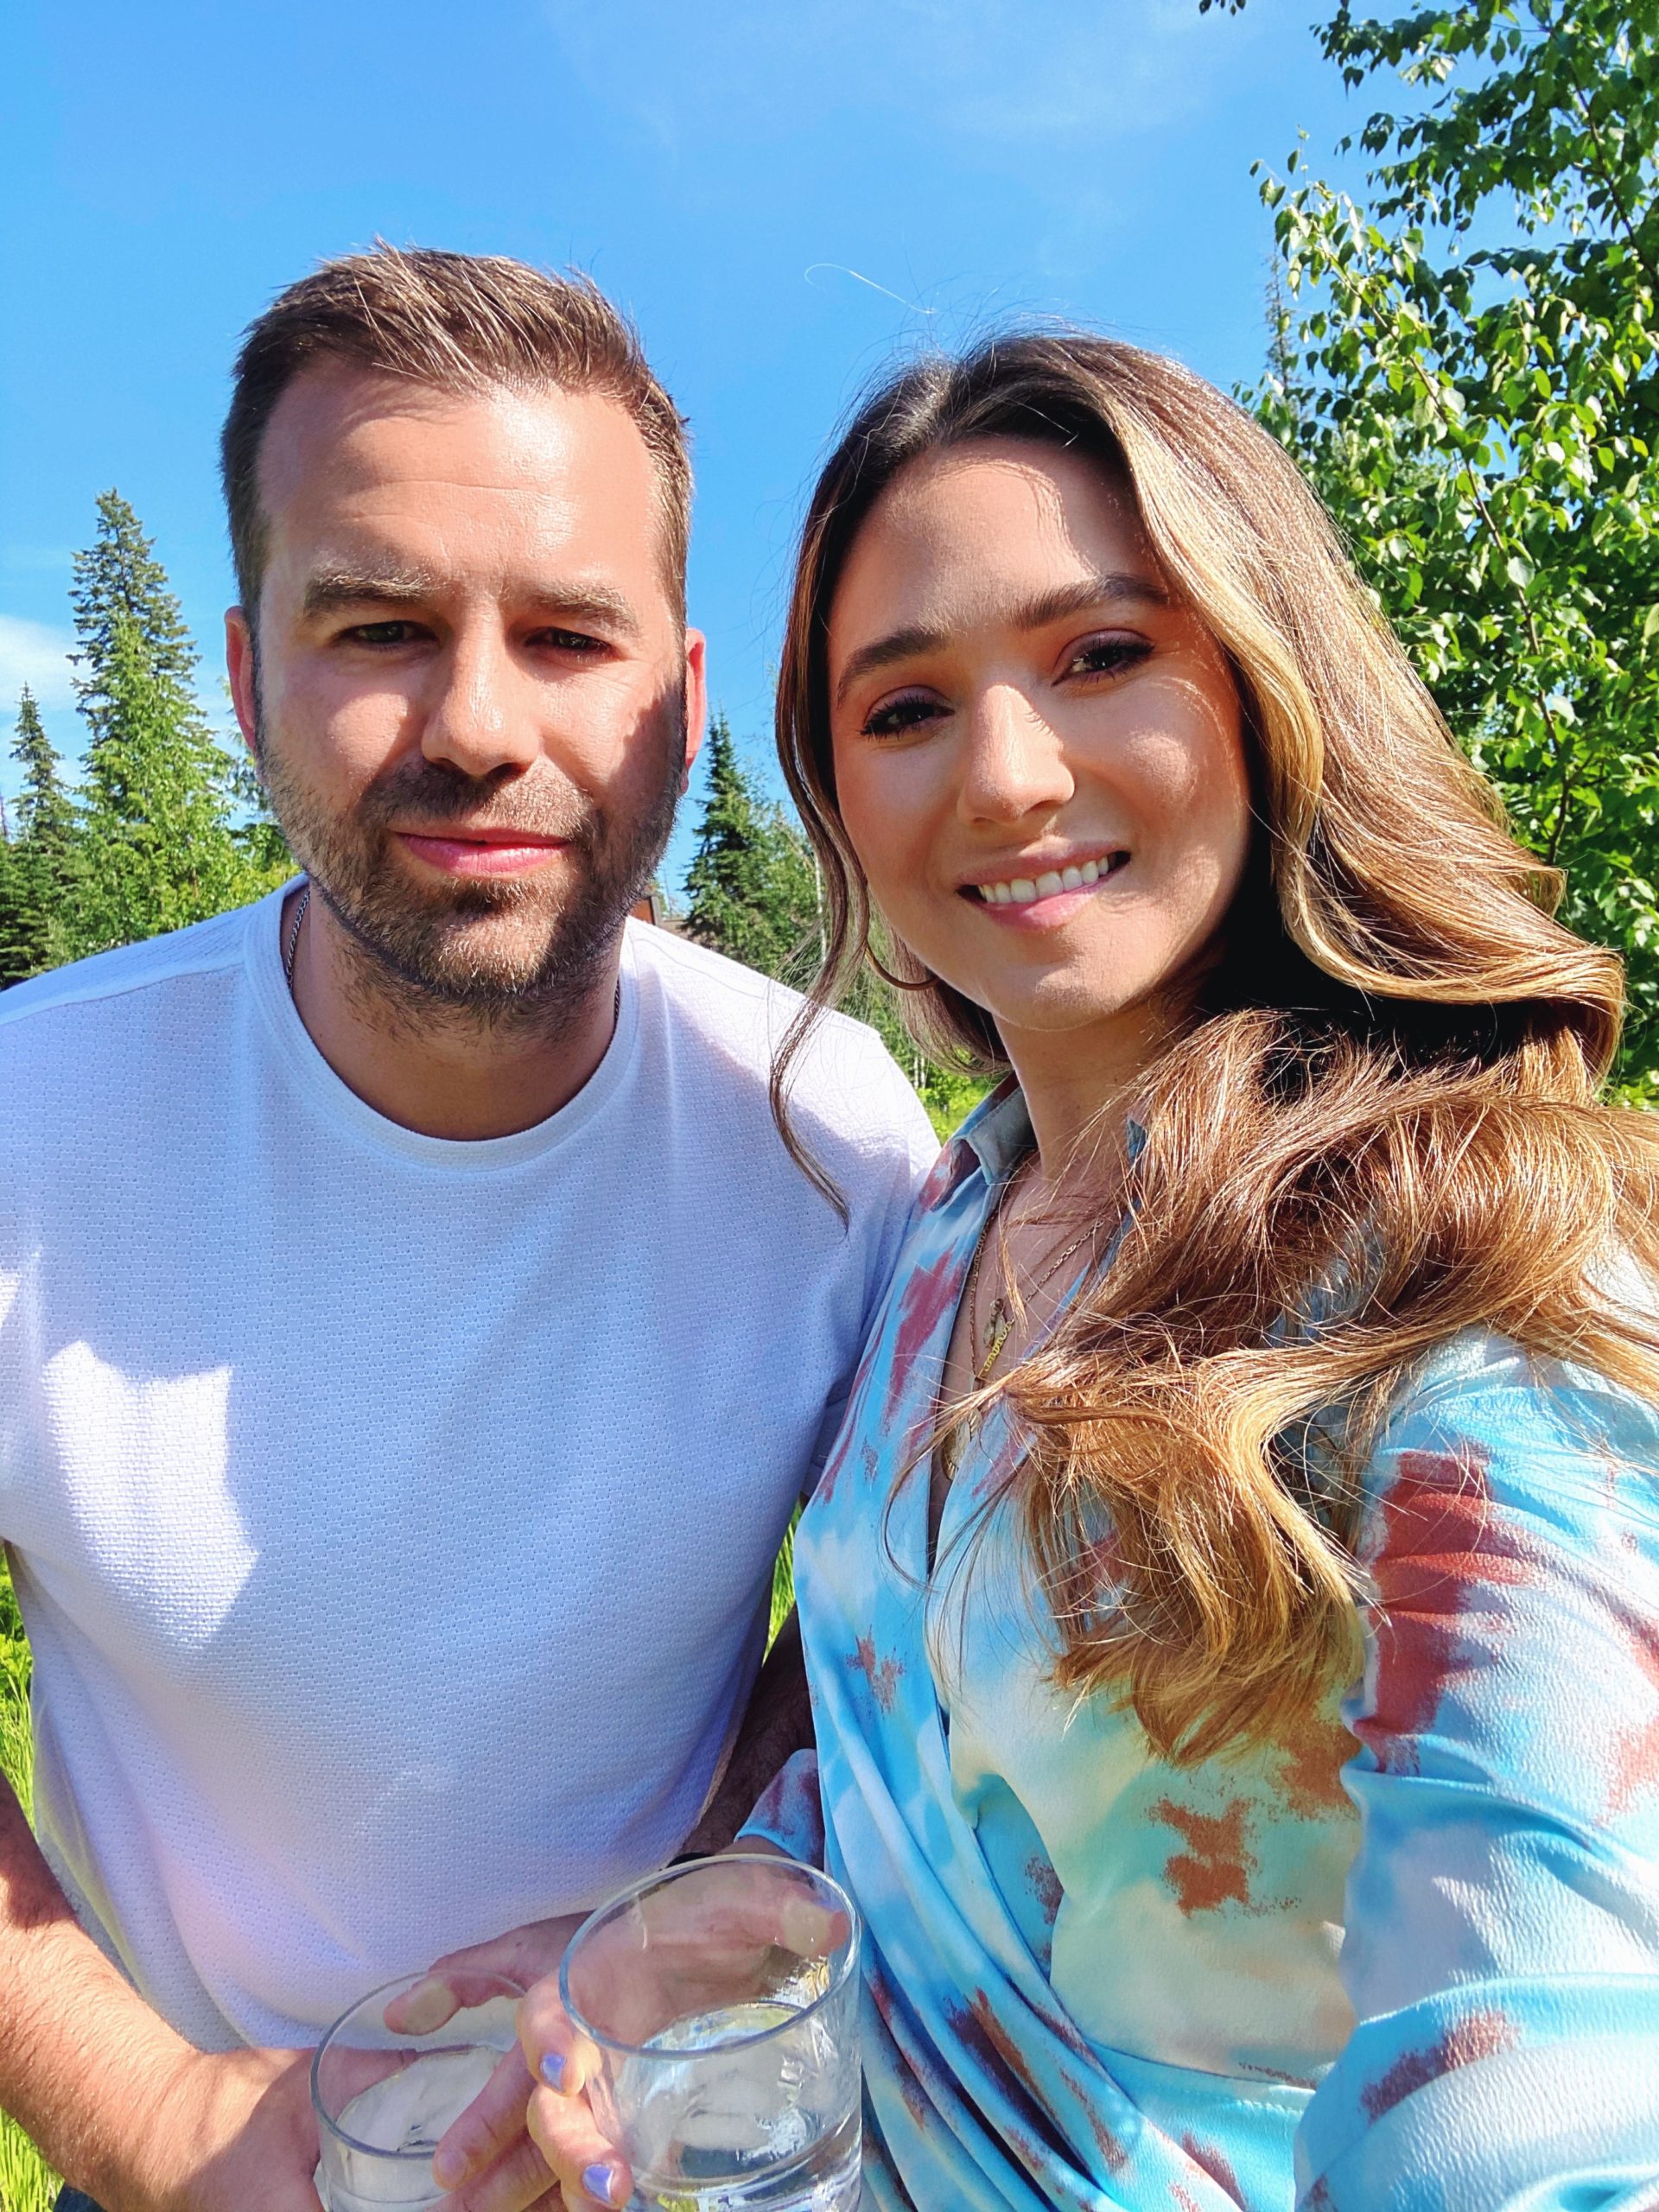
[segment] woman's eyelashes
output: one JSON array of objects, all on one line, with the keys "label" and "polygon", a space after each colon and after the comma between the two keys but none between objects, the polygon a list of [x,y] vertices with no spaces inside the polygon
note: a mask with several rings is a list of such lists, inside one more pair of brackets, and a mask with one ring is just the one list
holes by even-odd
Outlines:
[{"label": "woman's eyelashes", "polygon": [[1091,638],[1076,647],[1067,661],[1064,672],[1068,677],[1109,676],[1121,673],[1143,661],[1152,652],[1151,643],[1144,638],[1121,634]]},{"label": "woman's eyelashes", "polygon": [[[1070,649],[1060,663],[1058,677],[1060,683],[1097,680],[1122,675],[1146,660],[1154,650],[1151,642],[1143,637],[1115,633],[1090,638]],[[868,715],[861,727],[861,735],[879,739],[894,739],[910,735],[950,715],[955,710],[936,694],[914,690],[885,699]]]},{"label": "woman's eyelashes", "polygon": [[922,693],[909,693],[881,702],[865,719],[860,734],[874,738],[897,737],[909,734],[926,723],[945,715],[950,710],[938,699]]}]

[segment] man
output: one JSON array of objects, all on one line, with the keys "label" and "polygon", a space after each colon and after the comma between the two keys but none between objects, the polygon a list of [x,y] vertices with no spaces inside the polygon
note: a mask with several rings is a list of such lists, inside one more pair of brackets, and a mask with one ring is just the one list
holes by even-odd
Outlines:
[{"label": "man", "polygon": [[[832,1020],[794,1082],[793,1115],[845,1217],[785,1151],[766,1108],[771,1053],[798,1002],[716,956],[626,917],[658,861],[704,718],[704,643],[683,616],[689,478],[680,421],[624,323],[595,291],[505,262],[382,250],[329,265],[287,292],[252,328],[239,360],[223,450],[240,603],[226,621],[235,706],[305,880],[256,907],[36,980],[0,1000],[0,1516],[35,1658],[39,1851],[9,1797],[0,1815],[0,2101],[105,2212],[317,2212],[303,2047],[369,1986],[445,1951],[571,1912],[679,1850],[706,1804],[756,1674],[773,1552],[823,1451],[931,1141],[916,1101],[870,1033]],[[522,2145],[455,2202],[483,2212],[552,2201]]]}]

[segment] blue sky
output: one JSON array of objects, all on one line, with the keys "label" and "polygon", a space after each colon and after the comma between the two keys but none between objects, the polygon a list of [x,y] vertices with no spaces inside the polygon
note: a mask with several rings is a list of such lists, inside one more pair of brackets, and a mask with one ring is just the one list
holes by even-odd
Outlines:
[{"label": "blue sky", "polygon": [[1302,128],[1321,156],[1371,103],[1347,99],[1308,28],[1316,0],[1252,0],[1243,18],[1198,15],[1198,0],[282,0],[281,7],[10,0],[0,40],[0,739],[10,728],[19,683],[32,683],[66,753],[79,738],[65,661],[70,555],[90,537],[97,493],[118,485],[151,531],[204,652],[204,695],[226,723],[218,683],[219,618],[231,590],[213,454],[238,332],[277,289],[322,257],[385,237],[585,267],[639,318],[655,363],[693,423],[699,483],[691,609],[710,637],[713,695],[764,759],[771,676],[792,531],[830,429],[864,382],[907,349],[959,341],[991,321],[1062,315],[1174,353],[1225,386],[1259,369],[1269,228],[1249,169],[1258,156],[1279,165]]}]

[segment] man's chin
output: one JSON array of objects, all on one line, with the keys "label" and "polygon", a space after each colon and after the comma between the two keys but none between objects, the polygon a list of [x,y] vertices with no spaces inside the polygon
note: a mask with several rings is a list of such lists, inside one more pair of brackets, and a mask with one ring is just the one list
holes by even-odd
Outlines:
[{"label": "man's chin", "polygon": [[582,926],[580,917],[526,912],[524,900],[476,899],[470,888],[462,898],[446,899],[439,909],[404,907],[395,913],[340,913],[359,954],[398,995],[421,996],[437,1005],[499,1017],[519,1012],[530,1017],[556,1001],[567,1008],[595,984],[622,925],[620,918],[613,931]]}]

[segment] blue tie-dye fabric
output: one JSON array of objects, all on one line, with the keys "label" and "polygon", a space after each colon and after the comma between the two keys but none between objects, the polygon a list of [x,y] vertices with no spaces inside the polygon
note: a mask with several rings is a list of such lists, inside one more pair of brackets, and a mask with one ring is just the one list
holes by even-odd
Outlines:
[{"label": "blue tie-dye fabric", "polygon": [[992,1190],[1030,1139],[1017,1093],[988,1102],[941,1158],[856,1383],[842,1434],[797,1537],[797,1580],[820,1748],[785,1770],[750,1828],[826,1860],[864,1910],[870,2201],[923,2212],[1594,2212],[1659,2208],[1659,1426],[1652,1408],[1584,1370],[1539,1368],[1501,1339],[1474,1334],[1449,1344],[1395,1408],[1366,1471],[1361,1554],[1376,1587],[1363,1681],[1274,1745],[1183,1770],[1154,1757],[1131,1717],[1052,1688],[1052,1640],[1006,1510],[985,1507],[1009,1473],[1009,1436],[993,1416],[969,1452],[949,1499],[929,1581],[926,1471],[894,1487],[931,1423],[956,1308]]}]

